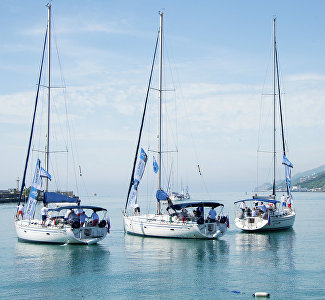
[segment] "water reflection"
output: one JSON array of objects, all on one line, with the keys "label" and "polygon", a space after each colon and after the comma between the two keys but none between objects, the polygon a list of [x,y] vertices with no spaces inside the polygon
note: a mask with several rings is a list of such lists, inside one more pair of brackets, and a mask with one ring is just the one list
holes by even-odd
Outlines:
[{"label": "water reflection", "polygon": [[[261,233],[250,233],[238,232],[235,237],[235,243],[236,251],[241,252],[241,257],[245,257],[247,262],[253,264],[263,264],[267,263],[275,266],[280,266],[281,264],[285,264],[287,268],[294,269],[295,267],[294,257],[295,247],[295,232],[292,228],[284,231]],[[285,260],[282,258],[285,257]]]},{"label": "water reflection", "polygon": [[[42,280],[49,278],[53,278],[53,274],[57,274],[61,277],[69,276],[73,276],[81,274],[92,274],[96,272],[102,271],[103,265],[109,266],[109,251],[102,244],[88,246],[80,245],[58,245],[42,244],[26,243],[17,241],[15,248],[15,267],[17,276],[21,277],[22,281],[29,278],[29,274],[33,273],[33,277],[37,282],[37,279]],[[100,259],[101,263],[97,264]]]},{"label": "water reflection", "polygon": [[149,237],[142,237],[129,235],[125,235],[125,250],[130,259],[138,260],[144,256],[161,262],[162,261],[166,263],[175,263],[175,261],[181,263],[190,259],[199,263],[207,261],[218,263],[227,261],[229,256],[229,245],[227,241],[223,240],[202,240],[157,238]]}]

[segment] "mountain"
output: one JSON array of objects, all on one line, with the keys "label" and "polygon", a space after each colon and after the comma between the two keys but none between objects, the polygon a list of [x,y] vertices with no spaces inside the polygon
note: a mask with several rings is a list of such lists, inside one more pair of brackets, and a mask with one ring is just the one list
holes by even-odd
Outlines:
[{"label": "mountain", "polygon": [[[293,191],[325,191],[325,165],[296,174],[292,177],[291,184]],[[266,183],[256,188],[256,190],[272,191],[272,183]],[[276,182],[277,190],[286,190],[284,179]]]},{"label": "mountain", "polygon": [[325,165],[323,165],[321,166],[316,168],[303,172],[295,174],[292,178],[292,181],[299,180],[301,179],[299,178],[304,178],[306,177],[316,175],[325,172]]},{"label": "mountain", "polygon": [[292,190],[295,191],[325,191],[325,171],[321,168],[324,166],[311,170],[309,170],[313,172],[306,172],[302,173],[306,176],[297,177],[293,182],[292,180]]}]

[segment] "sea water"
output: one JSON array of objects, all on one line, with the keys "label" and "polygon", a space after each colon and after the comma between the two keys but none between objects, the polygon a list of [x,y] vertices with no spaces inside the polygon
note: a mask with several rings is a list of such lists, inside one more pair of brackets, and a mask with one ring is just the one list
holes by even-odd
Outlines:
[{"label": "sea water", "polygon": [[325,241],[324,237],[325,219],[325,193],[294,193],[295,207],[297,215],[293,229],[284,231],[265,233],[243,233],[234,226],[234,201],[245,198],[244,193],[215,193],[212,198],[223,202],[230,219],[230,227],[226,235],[219,240],[186,240],[132,236],[124,234],[121,210],[124,204],[124,197],[94,197],[91,203],[108,208],[111,220],[111,231],[105,240],[96,245],[87,246],[75,245],[56,245],[24,243],[17,240],[13,222],[13,218],[16,208],[14,204],[0,205],[0,299],[228,299],[251,299],[254,292],[263,291],[271,294],[271,299],[325,299]]}]

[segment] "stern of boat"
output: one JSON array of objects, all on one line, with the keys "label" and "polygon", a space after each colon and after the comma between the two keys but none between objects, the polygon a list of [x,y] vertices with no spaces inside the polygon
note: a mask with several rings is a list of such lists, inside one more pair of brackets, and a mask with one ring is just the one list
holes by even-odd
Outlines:
[{"label": "stern of boat", "polygon": [[71,228],[67,231],[68,237],[68,243],[75,244],[94,244],[104,239],[106,236],[108,232],[108,227],[89,226],[90,227]]}]

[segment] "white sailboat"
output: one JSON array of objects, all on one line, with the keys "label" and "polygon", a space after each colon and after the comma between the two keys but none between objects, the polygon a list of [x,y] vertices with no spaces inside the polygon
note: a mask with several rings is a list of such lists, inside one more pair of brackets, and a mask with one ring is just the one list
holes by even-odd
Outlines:
[{"label": "white sailboat", "polygon": [[186,199],[189,200],[190,198],[189,189],[188,191],[188,186],[185,187],[187,188],[183,188],[181,192],[170,192],[168,193],[170,200],[174,201],[177,200],[182,200]]},{"label": "white sailboat", "polygon": [[[216,239],[222,236],[226,233],[227,229],[228,218],[222,215],[223,204],[211,201],[202,201],[173,204],[167,193],[163,190],[162,183],[162,153],[164,153],[162,145],[162,73],[163,17],[163,13],[160,11],[160,24],[151,71],[142,119],[138,141],[128,193],[124,211],[123,212],[125,232],[136,235],[157,237],[180,238],[207,239]],[[144,121],[146,113],[149,92],[151,88],[151,81],[158,44],[160,49],[159,68],[159,117],[158,150],[153,152],[158,153],[158,161],[153,161],[155,173],[158,175],[158,183],[156,195],[156,199],[151,201],[157,201],[157,209],[155,213],[147,214],[140,213],[137,194],[139,184],[143,175],[148,157],[143,148],[139,152]],[[215,208],[220,209],[218,217]]]},{"label": "white sailboat", "polygon": [[[286,158],[286,147],[284,131],[281,98],[281,94],[279,80],[278,58],[275,29],[276,20],[274,17],[273,22],[273,60],[274,64],[273,73],[273,126],[273,186],[272,194],[267,196],[259,196],[256,194],[251,198],[234,202],[237,208],[235,220],[235,225],[239,228],[245,231],[260,231],[279,230],[291,228],[294,223],[296,214],[293,208],[292,201],[292,196],[290,187],[291,177],[291,169],[294,165]],[[276,103],[278,102],[281,130],[282,144],[283,164],[285,172],[286,186],[286,195],[281,196],[281,206],[279,201],[276,200],[276,180],[275,182],[276,158],[275,138],[276,130]],[[265,207],[265,202],[269,206]]]},{"label": "white sailboat", "polygon": [[[42,55],[42,59],[38,83],[32,124],[25,166],[19,200],[20,213],[15,216],[15,228],[19,240],[31,242],[60,243],[59,244],[71,243],[84,244],[93,244],[105,238],[108,232],[110,226],[106,208],[101,207],[80,205],[80,200],[76,197],[70,197],[61,193],[49,192],[48,182],[51,178],[49,168],[50,146],[50,126],[51,72],[51,4],[48,4],[48,19],[43,50]],[[45,169],[42,168],[40,159],[37,158],[35,173],[30,190],[29,197],[24,209],[22,203],[27,171],[31,149],[40,89],[46,48],[47,48],[48,64],[48,79],[47,89],[48,93],[47,102],[47,128],[45,152]],[[42,219],[40,217],[38,200],[43,200]],[[43,191],[43,179],[45,183],[44,193]]]}]

